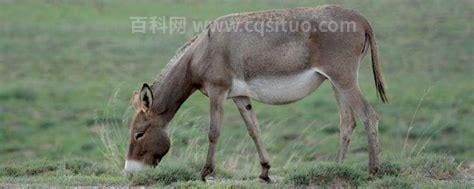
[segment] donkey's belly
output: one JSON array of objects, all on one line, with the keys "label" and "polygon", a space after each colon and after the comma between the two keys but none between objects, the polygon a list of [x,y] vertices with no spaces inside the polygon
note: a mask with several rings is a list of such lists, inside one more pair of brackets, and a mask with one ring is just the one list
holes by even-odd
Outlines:
[{"label": "donkey's belly", "polygon": [[247,96],[258,101],[269,104],[284,104],[293,102],[301,99],[307,96],[317,89],[325,79],[325,77],[317,72],[316,69],[310,69],[290,75],[268,76],[255,77],[248,81],[244,81],[237,78],[233,79],[233,84],[228,97],[243,96]]}]

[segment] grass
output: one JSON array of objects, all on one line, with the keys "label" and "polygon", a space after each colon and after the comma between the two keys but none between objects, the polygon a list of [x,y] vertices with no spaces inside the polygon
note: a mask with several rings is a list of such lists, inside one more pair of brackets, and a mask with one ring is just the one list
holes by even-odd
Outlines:
[{"label": "grass", "polygon": [[405,189],[409,189],[414,187],[413,181],[408,180],[397,177],[393,177],[387,176],[389,177],[384,177],[372,183],[371,188],[390,188]]},{"label": "grass", "polygon": [[300,101],[289,105],[275,107],[258,103],[253,104],[261,123],[264,144],[269,152],[272,168],[270,174],[275,184],[263,184],[257,178],[260,168],[255,148],[234,105],[230,102],[226,102],[226,114],[217,153],[217,176],[212,182],[204,183],[197,179],[207,151],[208,99],[197,92],[187,100],[169,127],[172,144],[171,150],[158,168],[127,178],[121,172],[127,145],[129,125],[133,112],[128,103],[132,93],[144,82],[152,81],[179,47],[195,33],[131,35],[130,16],[183,16],[193,20],[209,20],[229,13],[269,9],[319,5],[332,2],[324,0],[282,1],[220,1],[214,0],[192,1],[111,1],[1,1],[0,6],[0,144],[0,185],[21,187],[25,185],[50,186],[114,186],[147,185],[160,187],[197,188],[259,188],[264,187],[287,188],[310,186],[357,186],[363,188],[473,188],[474,130],[472,126],[474,97],[472,81],[473,70],[472,6],[469,0],[451,1],[436,0],[426,3],[411,1],[368,0],[363,2],[344,0],[336,2],[361,12],[371,23],[376,33],[391,102],[385,105],[377,102],[368,56],[361,67],[359,80],[362,90],[381,117],[379,128],[382,146],[382,174],[375,176],[367,175],[367,140],[362,124],[358,123],[345,165],[332,164],[338,149],[338,120],[337,107],[330,84],[325,82],[316,93]]},{"label": "grass", "polygon": [[163,184],[164,185],[168,185],[180,181],[184,181],[199,180],[198,171],[190,169],[190,168],[184,165],[176,165],[172,166],[168,165],[160,166],[160,169],[148,169],[140,173],[137,173],[131,176],[130,180],[133,185],[151,185],[157,183]]},{"label": "grass", "polygon": [[294,185],[305,185],[322,186],[326,186],[329,184],[341,184],[345,186],[359,186],[369,175],[359,170],[350,167],[333,163],[317,164],[313,163],[303,168],[298,168],[289,174],[287,178],[289,183],[291,183]]},{"label": "grass", "polygon": [[428,156],[421,156],[414,158],[413,162],[409,163],[406,172],[411,173],[411,175],[416,174],[420,174],[420,176],[426,177],[439,180],[447,180],[452,179],[457,177],[459,173],[459,163],[455,162],[454,158],[448,156],[442,155],[432,155]]},{"label": "grass", "polygon": [[56,162],[44,160],[39,160],[24,162],[19,164],[5,165],[1,167],[0,175],[5,176],[17,177],[22,176],[32,176],[43,175],[51,173],[59,172],[63,174],[82,175],[91,175],[96,176],[110,173],[108,168],[102,165],[96,163],[89,160],[79,159],[72,159],[66,160],[60,162]]},{"label": "grass", "polygon": [[36,160],[37,161],[24,163],[20,165],[4,166],[1,167],[1,170],[0,175],[5,176],[10,176],[14,177],[23,176],[31,176],[38,175],[57,170],[59,168],[56,164],[52,164],[51,162],[40,161]]}]

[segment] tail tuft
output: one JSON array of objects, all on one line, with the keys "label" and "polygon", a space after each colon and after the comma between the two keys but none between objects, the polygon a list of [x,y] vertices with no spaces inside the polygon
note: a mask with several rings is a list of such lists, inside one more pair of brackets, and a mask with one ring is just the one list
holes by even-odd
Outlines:
[{"label": "tail tuft", "polygon": [[374,35],[371,29],[369,29],[366,33],[366,37],[368,40],[370,44],[371,52],[372,66],[375,84],[377,90],[378,96],[381,100],[384,103],[388,103],[388,99],[385,88],[386,88],[386,85],[384,80],[378,55],[378,50]]}]

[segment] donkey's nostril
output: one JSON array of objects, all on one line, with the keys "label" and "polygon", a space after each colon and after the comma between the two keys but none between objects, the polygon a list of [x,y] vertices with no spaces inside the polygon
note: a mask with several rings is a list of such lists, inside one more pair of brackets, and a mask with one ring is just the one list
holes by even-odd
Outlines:
[{"label": "donkey's nostril", "polygon": [[135,134],[135,140],[139,140],[140,138],[144,136],[144,132],[138,132],[136,133]]}]

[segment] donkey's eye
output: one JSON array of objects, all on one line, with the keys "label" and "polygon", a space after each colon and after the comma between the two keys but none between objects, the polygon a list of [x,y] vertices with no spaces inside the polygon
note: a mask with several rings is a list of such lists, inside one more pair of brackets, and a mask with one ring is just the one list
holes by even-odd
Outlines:
[{"label": "donkey's eye", "polygon": [[144,136],[144,132],[139,132],[135,133],[135,140],[138,140]]}]

